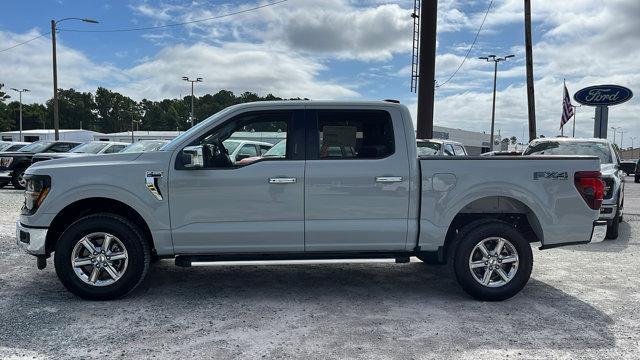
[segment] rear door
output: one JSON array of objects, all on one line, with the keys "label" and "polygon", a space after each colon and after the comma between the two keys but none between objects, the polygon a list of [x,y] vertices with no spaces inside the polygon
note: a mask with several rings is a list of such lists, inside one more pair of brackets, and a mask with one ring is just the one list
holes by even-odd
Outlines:
[{"label": "rear door", "polygon": [[400,113],[393,109],[382,108],[378,110],[339,108],[325,108],[307,109],[307,159],[305,169],[305,251],[356,251],[379,250],[405,250],[409,202],[409,172],[408,155],[404,137],[405,132]]}]

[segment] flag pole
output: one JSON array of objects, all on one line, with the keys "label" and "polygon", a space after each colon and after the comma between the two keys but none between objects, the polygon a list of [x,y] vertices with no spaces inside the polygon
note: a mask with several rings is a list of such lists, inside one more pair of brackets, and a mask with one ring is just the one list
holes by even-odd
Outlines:
[{"label": "flag pole", "polygon": [[575,107],[573,107],[574,111],[573,118],[573,126],[572,137],[575,138],[575,131],[576,115],[577,111]]}]

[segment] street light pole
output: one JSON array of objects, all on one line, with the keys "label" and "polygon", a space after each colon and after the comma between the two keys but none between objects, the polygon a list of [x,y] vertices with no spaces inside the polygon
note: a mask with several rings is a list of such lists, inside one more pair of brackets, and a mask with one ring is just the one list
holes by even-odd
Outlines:
[{"label": "street light pole", "polygon": [[490,151],[494,151],[494,139],[495,117],[496,93],[498,63],[506,60],[515,56],[516,55],[509,55],[502,57],[498,57],[495,55],[490,55],[486,57],[480,57],[479,59],[485,60],[488,62],[494,62],[494,71],[493,92],[492,112],[491,127],[491,131],[490,138],[491,142],[490,147]]},{"label": "street light pole", "polygon": [[57,65],[56,42],[56,38],[57,24],[63,21],[70,20],[78,20],[83,22],[92,23],[98,23],[98,21],[92,19],[84,18],[77,18],[72,17],[68,18],[64,18],[59,20],[51,20],[51,30],[52,46],[53,68],[53,88],[54,92],[53,96],[54,108],[54,120],[55,136],[55,140],[59,140],[59,108],[58,104],[57,83]]},{"label": "street light pole", "polygon": [[630,138],[632,142],[632,144],[631,148],[633,151],[634,147],[634,142],[637,137],[633,136],[635,137],[630,137]]},{"label": "street light pole", "polygon": [[623,140],[624,132],[625,132],[622,128],[620,131],[621,135],[620,150],[624,149],[623,148]]},{"label": "street light pole", "polygon": [[577,112],[577,108],[583,106],[581,105],[570,105],[572,106],[574,110],[573,114],[573,126],[572,137],[575,138],[575,128]]},{"label": "street light pole", "polygon": [[198,77],[194,80],[192,80],[185,76],[186,77],[182,77],[182,80],[189,82],[191,82],[191,112],[190,117],[191,127],[195,126],[194,125],[194,83],[203,81],[203,78],[199,77]]},{"label": "street light pole", "polygon": [[22,93],[25,92],[29,92],[30,90],[25,88],[21,90],[14,88],[10,89],[19,93],[19,141],[21,142],[23,141],[23,137],[22,133],[23,129],[23,122],[22,101]]},{"label": "street light pole", "polygon": [[617,131],[623,129],[620,127],[611,127],[609,128],[613,130],[614,140],[614,144],[616,144],[616,133]]}]

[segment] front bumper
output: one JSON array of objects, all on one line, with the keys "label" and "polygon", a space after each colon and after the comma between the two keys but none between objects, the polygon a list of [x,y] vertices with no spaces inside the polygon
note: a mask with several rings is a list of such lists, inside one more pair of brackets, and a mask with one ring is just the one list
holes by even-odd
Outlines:
[{"label": "front bumper", "polygon": [[16,240],[18,245],[26,252],[33,255],[46,255],[46,250],[45,245],[48,228],[33,228],[24,226],[18,221],[16,224]]},{"label": "front bumper", "polygon": [[1,171],[0,172],[0,180],[10,180],[12,177],[12,171],[7,170],[3,170]]}]

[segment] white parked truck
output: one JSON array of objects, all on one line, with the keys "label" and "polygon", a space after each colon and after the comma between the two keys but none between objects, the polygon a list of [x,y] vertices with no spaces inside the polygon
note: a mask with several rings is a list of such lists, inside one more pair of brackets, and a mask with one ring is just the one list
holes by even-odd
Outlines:
[{"label": "white parked truck", "polygon": [[[192,128],[155,152],[109,154],[36,163],[26,171],[25,205],[17,225],[17,243],[36,258],[40,269],[52,253],[59,280],[72,292],[86,299],[114,299],[129,293],[142,281],[153,259],[174,258],[176,265],[187,267],[196,262],[308,259],[370,259],[391,258],[405,264],[413,256],[428,263],[449,263],[464,291],[480,300],[502,300],[517,294],[526,284],[532,271],[533,257],[530,243],[539,243],[542,249],[603,240],[606,223],[598,221],[604,186],[597,157],[418,157],[412,120],[406,106],[388,102],[335,102],[287,101],[250,103],[229,107]],[[245,164],[233,163],[223,143],[238,132],[256,131],[267,129],[286,135],[285,156],[261,158]]]}]

